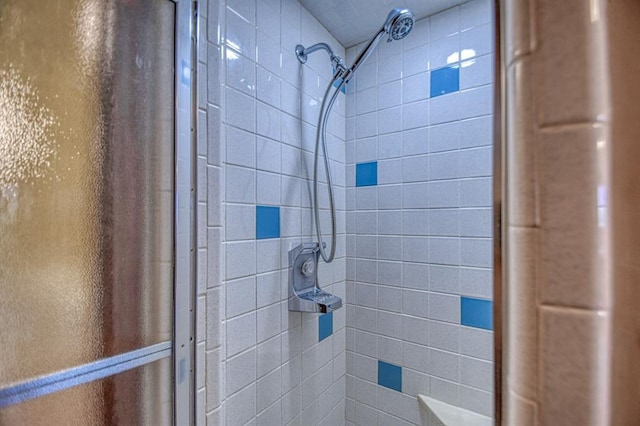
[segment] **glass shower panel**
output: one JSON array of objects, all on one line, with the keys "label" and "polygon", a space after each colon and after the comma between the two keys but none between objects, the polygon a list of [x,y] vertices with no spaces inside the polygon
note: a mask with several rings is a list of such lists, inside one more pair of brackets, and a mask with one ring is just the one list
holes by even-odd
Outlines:
[{"label": "glass shower panel", "polygon": [[173,297],[174,66],[174,3],[167,1],[54,0],[50,1],[1,0],[0,5],[0,322],[0,388],[34,377],[172,339]]},{"label": "glass shower panel", "polygon": [[172,419],[171,376],[170,357],[105,378],[4,408],[0,410],[0,425],[11,425],[47,426],[54,425],[92,425],[90,426],[125,424],[138,425],[163,425],[170,424]]}]

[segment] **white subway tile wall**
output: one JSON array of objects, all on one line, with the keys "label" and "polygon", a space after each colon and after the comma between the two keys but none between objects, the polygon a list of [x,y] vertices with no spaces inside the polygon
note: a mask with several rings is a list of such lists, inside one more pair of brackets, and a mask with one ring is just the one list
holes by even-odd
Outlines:
[{"label": "white subway tile wall", "polygon": [[[491,300],[491,171],[493,62],[490,0],[475,0],[417,22],[411,34],[400,42],[382,43],[347,87],[347,96],[340,95],[330,118],[328,143],[338,211],[337,257],[333,264],[320,266],[320,284],[346,301],[345,307],[333,313],[332,335],[320,341],[318,315],[287,312],[288,251],[301,242],[316,240],[311,203],[314,139],[321,98],[333,72],[323,51],[310,56],[306,65],[300,66],[293,52],[295,45],[328,42],[350,64],[361,45],[346,50],[295,0],[209,0],[198,3],[198,286],[196,359],[198,382],[196,424],[222,425],[338,424],[419,424],[415,393],[422,393],[492,416],[492,331],[463,325],[460,296]],[[278,210],[278,224],[264,240],[257,233],[261,221],[256,205]],[[376,162],[374,175],[360,176],[367,186],[357,186],[356,164]],[[402,372],[384,388],[380,364]],[[326,179],[321,175],[320,204],[327,206]],[[321,222],[324,232],[329,233],[329,213],[323,208]],[[443,69],[435,84],[432,70]]]},{"label": "white subway tile wall", "polygon": [[[333,313],[332,335],[319,342],[318,315],[288,312],[287,300],[287,251],[302,242],[315,240],[311,206],[312,153],[320,99],[332,75],[331,65],[323,51],[311,56],[307,65],[302,66],[293,55],[296,43],[329,42],[343,58],[346,51],[296,0],[209,0],[198,3],[198,237],[197,372],[196,424],[218,425],[340,424],[345,420],[346,370],[346,308]],[[346,258],[345,181],[345,98],[341,95],[333,110],[329,130],[330,153],[338,210],[338,249],[334,263],[320,266],[321,286],[345,299]],[[279,217],[260,233],[262,217],[258,205],[266,216],[275,212]],[[328,215],[323,213],[323,231],[329,233]],[[324,192],[320,202],[329,205]]]},{"label": "white subway tile wall", "polygon": [[[417,22],[412,33],[400,42],[384,43],[350,83],[346,107],[347,281],[347,379],[346,424],[419,424],[418,407],[414,398],[418,392],[488,416],[493,416],[493,331],[463,324],[461,296],[492,300],[492,110],[494,62],[491,1],[474,0]],[[401,367],[401,392],[382,386],[378,361]],[[357,164],[377,161],[377,186],[358,186]],[[363,45],[347,49],[347,58],[354,58]],[[453,80],[441,80],[439,75],[453,76]],[[446,67],[440,74],[431,72]]]}]

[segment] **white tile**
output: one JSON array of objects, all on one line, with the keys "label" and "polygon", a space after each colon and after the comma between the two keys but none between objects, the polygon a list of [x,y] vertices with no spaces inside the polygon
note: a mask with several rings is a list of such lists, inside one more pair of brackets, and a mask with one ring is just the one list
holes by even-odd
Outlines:
[{"label": "white tile", "polygon": [[356,212],[356,233],[361,234],[375,234],[377,231],[377,217],[376,212]]},{"label": "white tile", "polygon": [[396,158],[402,156],[402,138],[400,133],[389,133],[387,134],[378,136],[378,159],[381,160],[389,158]]},{"label": "white tile", "polygon": [[403,287],[424,290],[428,289],[428,265],[415,263],[403,263],[402,268],[402,273]]},{"label": "white tile", "polygon": [[281,279],[280,270],[268,273],[259,275],[256,277],[257,293],[256,297],[257,303],[257,307],[259,308],[267,306],[277,302],[281,299]]},{"label": "white tile", "polygon": [[384,109],[396,106],[398,106],[402,103],[403,89],[404,80],[401,85],[401,80],[399,80],[388,83],[379,85],[377,88],[377,100],[379,109]]},{"label": "white tile", "polygon": [[300,91],[295,87],[288,83],[292,82],[291,81],[284,76],[280,86],[281,92],[281,109],[285,112],[295,117],[300,117],[301,109],[301,104]]},{"label": "white tile", "polygon": [[401,268],[402,266],[400,262],[394,262],[378,261],[378,284],[384,285],[395,286],[401,286]]},{"label": "white tile", "polygon": [[225,181],[226,189],[226,202],[255,203],[255,171],[245,168],[227,166],[226,169],[226,177]]},{"label": "white tile", "polygon": [[232,279],[255,274],[255,241],[247,241],[245,242],[237,242],[225,243],[226,251],[225,257],[226,261],[226,279]]},{"label": "white tile", "polygon": [[226,16],[226,45],[234,48],[253,61],[255,57],[256,33],[255,28],[255,18],[253,23],[248,21],[228,8],[227,7]]},{"label": "white tile", "polygon": [[256,280],[254,276],[236,280],[228,281],[225,288],[226,298],[226,318],[231,318],[256,309]]},{"label": "white tile", "polygon": [[257,102],[257,128],[256,130],[257,134],[264,136],[271,139],[280,140],[281,134],[280,125],[281,127],[280,110],[261,102]]},{"label": "white tile", "polygon": [[451,381],[458,382],[459,378],[459,356],[452,353],[435,349],[430,349],[430,364],[429,373],[434,376]]},{"label": "white tile", "polygon": [[422,73],[433,67],[430,63],[430,45],[425,44],[409,50],[406,50],[403,55],[403,77],[405,78],[412,75]]},{"label": "white tile", "polygon": [[460,26],[461,30],[464,30],[484,24],[490,23],[493,18],[493,10],[491,0],[474,0],[461,5],[460,8]]},{"label": "white tile", "polygon": [[226,204],[226,233],[225,235],[226,241],[243,240],[255,239],[255,207],[252,205],[248,205]]},{"label": "white tile", "polygon": [[460,219],[460,232],[462,236],[469,237],[482,237],[491,238],[493,234],[493,222],[492,209],[485,208],[483,209],[464,209],[460,211],[461,218]]},{"label": "white tile", "polygon": [[460,177],[462,168],[460,164],[461,159],[459,151],[448,151],[448,152],[429,154],[428,173],[429,180],[454,179]]},{"label": "white tile", "polygon": [[461,39],[461,51],[468,50],[474,52],[476,57],[490,53],[494,50],[493,32],[490,24],[486,24],[462,32],[460,35]]},{"label": "white tile", "polygon": [[476,179],[468,179],[460,181],[460,207],[492,207],[492,179],[488,178],[478,178]]},{"label": "white tile", "polygon": [[402,130],[402,116],[404,113],[404,109],[398,106],[384,110],[379,111],[377,116],[378,118],[378,133],[382,135],[397,132]]},{"label": "white tile", "polygon": [[378,89],[375,87],[373,87],[368,89],[357,92],[356,97],[356,114],[360,115],[374,111],[377,109],[377,97]]},{"label": "white tile", "polygon": [[281,340],[279,336],[261,343],[257,347],[256,358],[257,356],[257,377],[261,377],[279,366],[281,362]]},{"label": "white tile", "polygon": [[408,103],[423,100],[429,98],[430,84],[430,75],[427,71],[417,74],[407,77],[402,80],[402,87],[403,95],[402,99],[404,103]]},{"label": "white tile", "polygon": [[436,291],[442,293],[448,293],[455,294],[460,293],[460,269],[454,266],[438,265],[433,265],[429,267],[429,289],[432,291]]},{"label": "white tile", "polygon": [[472,357],[489,361],[493,359],[493,332],[476,328],[466,327],[460,327],[460,353]]},{"label": "white tile", "polygon": [[228,86],[238,90],[250,96],[255,96],[256,92],[256,67],[255,62],[247,58],[231,48],[225,49],[226,55],[226,81]]},{"label": "white tile", "polygon": [[464,267],[460,269],[460,293],[467,296],[486,298],[493,298],[493,275],[491,269],[485,268],[470,268]]},{"label": "white tile", "polygon": [[[460,109],[459,119],[463,119],[477,117],[494,113],[493,112],[493,86],[489,85],[460,92],[459,101],[461,106],[465,106]],[[444,95],[439,98],[443,98],[448,95]]]},{"label": "white tile", "polygon": [[449,180],[451,181],[436,181],[428,183],[429,203],[429,207],[434,208],[454,208],[460,206],[460,202],[462,190],[461,189],[467,181]]},{"label": "white tile", "polygon": [[491,116],[485,116],[481,117],[460,121],[460,148],[469,148],[479,146],[484,146],[491,145],[493,141],[493,121]]},{"label": "white tile", "polygon": [[257,21],[257,28],[272,37],[278,42],[280,39],[281,17],[280,8],[280,2],[276,1],[268,2],[270,1],[257,1],[257,11],[256,15]]},{"label": "white tile", "polygon": [[377,311],[377,332],[382,335],[390,337],[395,337],[400,336],[404,329],[404,316],[396,313],[384,311]]},{"label": "white tile", "polygon": [[434,398],[449,404],[458,406],[459,402],[460,386],[456,383],[440,379],[441,378],[431,377],[430,382],[430,396]]},{"label": "white tile", "polygon": [[395,312],[401,312],[402,306],[402,290],[398,288],[383,286],[378,286],[378,308],[384,310]]},{"label": "white tile", "polygon": [[279,205],[281,200],[280,187],[281,178],[279,174],[271,173],[257,172],[257,203],[261,205]]},{"label": "white tile", "polygon": [[433,41],[444,38],[453,34],[456,34],[459,30],[459,7],[454,7],[431,16],[430,17],[430,35],[431,41]]},{"label": "white tile", "polygon": [[459,82],[460,89],[462,90],[494,83],[494,56],[490,54],[464,61],[460,69]]},{"label": "white tile", "polygon": [[445,265],[459,265],[461,261],[461,244],[459,238],[435,237],[431,237],[429,240],[429,259],[431,263]]},{"label": "white tile", "polygon": [[400,79],[402,75],[402,54],[395,54],[387,57],[385,60],[378,63],[378,83],[381,84]]},{"label": "white tile", "polygon": [[402,105],[402,129],[407,130],[419,127],[423,127],[429,124],[429,115],[431,107],[435,108],[436,104],[430,105],[430,100],[425,100]]},{"label": "white tile", "polygon": [[263,102],[276,108],[280,108],[280,98],[281,94],[280,87],[280,79],[274,74],[259,66],[257,68],[256,80],[257,98]]},{"label": "white tile", "polygon": [[429,329],[428,320],[415,317],[406,316],[402,316],[402,335],[404,340],[418,344],[425,345],[429,345]]},{"label": "white tile", "polygon": [[401,183],[402,181],[402,161],[399,159],[392,159],[390,160],[378,161],[378,185],[383,185]]},{"label": "white tile", "polygon": [[424,44],[428,43],[429,39],[430,26],[430,22],[428,18],[424,18],[419,20],[415,22],[410,34],[410,35],[402,40],[403,49],[406,53],[406,51]]},{"label": "white tile", "polygon": [[255,152],[256,142],[255,135],[251,133],[232,127],[228,127],[226,130],[226,163],[231,164],[248,167],[255,167],[256,163],[256,157]]},{"label": "white tile", "polygon": [[231,88],[226,88],[226,123],[233,126],[252,132],[255,132],[256,112],[256,101],[252,98],[241,92],[235,90]]},{"label": "white tile", "polygon": [[465,117],[471,117],[475,116],[476,112],[479,108],[466,104],[473,95],[466,94],[463,100],[461,93],[454,92],[432,98],[429,100],[430,104],[430,116],[429,121],[431,125],[435,125],[455,121]]},{"label": "white tile", "polygon": [[429,335],[430,339],[429,343],[431,347],[457,353],[459,349],[459,338],[460,326],[453,324],[435,321],[429,321]]},{"label": "white tile", "polygon": [[403,173],[402,180],[404,183],[409,182],[423,182],[428,180],[430,169],[431,171],[429,157],[425,155],[402,158],[402,169]]},{"label": "white tile", "polygon": [[256,380],[256,355],[255,348],[251,350],[226,360],[226,378],[225,382],[226,388],[226,392],[227,398],[252,382]]},{"label": "white tile", "polygon": [[425,237],[403,237],[403,260],[407,262],[416,262],[425,263],[429,261],[429,239]]},{"label": "white tile", "polygon": [[425,154],[428,152],[429,138],[428,134],[431,128],[427,128],[425,127],[402,132],[402,153],[404,156]]},{"label": "white tile", "polygon": [[371,113],[356,117],[356,139],[364,138],[374,136],[377,134],[377,113]]},{"label": "white tile", "polygon": [[474,388],[490,392],[493,391],[493,363],[462,356],[464,357],[460,357],[460,383]]},{"label": "white tile", "polygon": [[405,314],[425,318],[429,318],[429,293],[424,291],[403,290],[403,295],[402,312]]},{"label": "white tile", "polygon": [[460,235],[460,211],[457,209],[434,209],[429,211],[429,235],[436,236],[443,236],[454,237]]},{"label": "white tile", "polygon": [[244,424],[256,415],[256,388],[255,384],[252,384],[245,388],[226,401],[226,416],[227,424],[239,425]]},{"label": "white tile", "polygon": [[[460,407],[492,418],[494,414],[494,397],[492,392],[488,392],[465,386],[460,386]],[[522,423],[522,419],[518,421],[522,425],[527,423]]]},{"label": "white tile", "polygon": [[365,138],[356,140],[355,145],[356,151],[355,158],[356,162],[366,162],[373,161],[377,160],[378,141],[376,137]]},{"label": "white tile", "polygon": [[434,41],[432,40],[429,45],[429,65],[431,70],[438,69],[454,63],[459,60],[460,42],[460,36],[456,34],[445,38]]},{"label": "white tile", "polygon": [[227,357],[230,357],[247,349],[256,345],[256,316],[254,312],[248,314],[231,319],[226,322],[226,345]]},{"label": "white tile", "polygon": [[491,239],[480,239],[462,238],[460,246],[460,260],[461,264],[466,266],[490,268],[493,264],[493,243]]},{"label": "white tile", "polygon": [[428,194],[429,183],[414,183],[412,184],[406,184],[402,185],[402,198],[403,208],[413,209],[426,208],[432,203]]},{"label": "white tile", "polygon": [[281,402],[277,400],[277,402],[262,412],[257,414],[256,421],[256,426],[267,426],[276,425],[282,424],[282,411]]},{"label": "white tile", "polygon": [[257,328],[257,342],[259,343],[279,334],[281,328],[280,319],[280,308],[278,304],[274,304],[260,309],[256,312]]},{"label": "white tile", "polygon": [[427,372],[429,367],[429,349],[427,346],[417,345],[411,342],[403,341],[402,344],[402,366],[422,372]]},{"label": "white tile", "polygon": [[427,210],[404,210],[402,213],[402,235],[428,236],[429,215]]},{"label": "white tile", "polygon": [[436,293],[431,293],[429,299],[429,314],[431,319],[458,324],[460,323],[460,299],[458,296]]}]

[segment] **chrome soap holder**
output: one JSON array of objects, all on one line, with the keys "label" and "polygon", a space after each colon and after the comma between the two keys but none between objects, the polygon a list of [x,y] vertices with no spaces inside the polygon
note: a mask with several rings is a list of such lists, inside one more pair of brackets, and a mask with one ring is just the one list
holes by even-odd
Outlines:
[{"label": "chrome soap holder", "polygon": [[342,302],[341,298],[325,291],[320,288],[317,278],[319,246],[319,243],[303,243],[289,251],[289,292],[288,305],[289,311],[311,312],[324,313],[334,311],[342,306]]}]

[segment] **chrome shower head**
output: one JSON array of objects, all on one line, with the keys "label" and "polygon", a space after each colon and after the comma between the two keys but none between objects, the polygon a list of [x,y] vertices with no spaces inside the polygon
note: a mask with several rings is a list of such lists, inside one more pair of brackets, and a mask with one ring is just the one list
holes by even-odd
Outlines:
[{"label": "chrome shower head", "polygon": [[351,67],[345,73],[342,77],[346,84],[353,76],[362,63],[371,55],[386,33],[389,37],[387,41],[400,40],[409,34],[413,26],[415,18],[412,12],[408,9],[395,8],[389,13],[383,26],[362,51],[355,60]]},{"label": "chrome shower head", "polygon": [[388,42],[401,39],[408,35],[412,28],[415,20],[413,13],[408,9],[395,8],[389,13],[383,27],[385,32],[389,35]]}]

